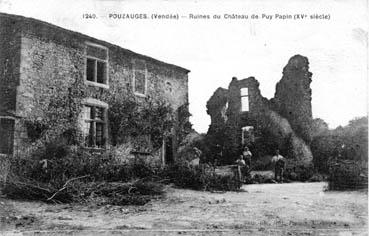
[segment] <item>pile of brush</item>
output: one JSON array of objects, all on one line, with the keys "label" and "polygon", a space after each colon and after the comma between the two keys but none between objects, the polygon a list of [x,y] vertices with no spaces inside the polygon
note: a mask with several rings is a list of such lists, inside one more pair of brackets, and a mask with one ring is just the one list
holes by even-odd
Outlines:
[{"label": "pile of brush", "polygon": [[103,181],[97,182],[91,181],[88,176],[75,177],[68,180],[61,186],[56,186],[50,183],[44,183],[37,181],[18,177],[18,176],[11,175],[10,177],[9,175],[2,191],[7,197],[13,199],[36,200],[51,203],[65,203],[78,202],[80,203],[87,202],[95,198],[99,198],[102,204],[117,205],[144,205],[152,199],[162,196],[165,192],[164,185],[160,183],[142,180],[137,180],[125,183],[119,182],[107,182]]}]

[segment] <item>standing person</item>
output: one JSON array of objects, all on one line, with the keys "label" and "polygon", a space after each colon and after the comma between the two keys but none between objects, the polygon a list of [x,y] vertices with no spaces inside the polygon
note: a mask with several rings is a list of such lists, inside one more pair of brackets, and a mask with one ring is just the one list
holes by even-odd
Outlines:
[{"label": "standing person", "polygon": [[243,171],[242,171],[246,164],[245,163],[244,158],[243,160],[243,155],[240,155],[238,159],[236,161],[238,173],[238,177],[241,182],[243,181]]},{"label": "standing person", "polygon": [[245,146],[242,152],[243,159],[245,162],[245,166],[242,168],[243,172],[243,176],[245,176],[249,177],[251,169],[251,162],[252,154],[247,146]]},{"label": "standing person", "polygon": [[245,146],[242,152],[243,159],[245,160],[245,164],[249,166],[250,169],[251,165],[251,160],[252,154],[247,146]]},{"label": "standing person", "polygon": [[194,157],[194,159],[189,163],[194,166],[198,166],[200,162],[200,158],[202,154],[202,152],[199,148],[195,147],[193,147]]},{"label": "standing person", "polygon": [[275,152],[275,154],[272,158],[272,161],[275,165],[275,179],[278,183],[278,176],[280,182],[283,182],[283,174],[285,167],[285,159],[281,154],[280,156],[279,151],[278,148]]}]

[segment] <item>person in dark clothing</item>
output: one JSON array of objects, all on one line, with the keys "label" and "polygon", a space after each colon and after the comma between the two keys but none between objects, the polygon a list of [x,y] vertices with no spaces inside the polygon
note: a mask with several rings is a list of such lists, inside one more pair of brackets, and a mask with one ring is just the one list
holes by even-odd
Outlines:
[{"label": "person in dark clothing", "polygon": [[251,162],[252,154],[247,146],[245,146],[242,151],[242,156],[245,163],[244,167],[242,169],[242,173],[244,177],[244,180],[246,180],[250,178],[251,166]]}]

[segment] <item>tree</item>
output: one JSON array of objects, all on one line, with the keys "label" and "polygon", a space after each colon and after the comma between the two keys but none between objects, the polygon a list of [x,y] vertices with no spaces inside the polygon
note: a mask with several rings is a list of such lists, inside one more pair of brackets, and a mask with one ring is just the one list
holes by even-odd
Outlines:
[{"label": "tree", "polygon": [[329,130],[328,124],[322,119],[320,118],[315,118],[312,123],[312,135],[313,137],[321,135],[324,133],[328,132]]},{"label": "tree", "polygon": [[353,160],[359,162],[367,163],[368,159],[368,117],[359,117],[351,120],[347,126],[340,126],[333,130],[325,130],[324,132],[324,124],[320,118],[316,123],[319,127],[323,127],[320,131],[319,135],[315,136],[311,144],[311,149],[313,154],[315,167],[320,171],[326,172],[328,169],[328,162],[331,160],[336,160],[340,159],[347,160]]}]

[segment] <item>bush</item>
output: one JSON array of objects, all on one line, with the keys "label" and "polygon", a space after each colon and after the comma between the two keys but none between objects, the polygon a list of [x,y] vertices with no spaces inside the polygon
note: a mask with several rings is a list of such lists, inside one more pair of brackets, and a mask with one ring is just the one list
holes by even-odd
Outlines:
[{"label": "bush", "polygon": [[352,161],[346,161],[340,161],[334,164],[332,164],[329,172],[328,183],[328,190],[345,190],[364,189],[368,187],[368,182],[367,169],[363,168],[358,164]]},{"label": "bush", "polygon": [[312,153],[314,157],[314,164],[318,171],[325,173],[329,173],[329,163],[331,159],[349,160],[353,160],[357,162],[362,162],[366,167],[368,159],[368,121],[367,117],[362,117],[351,120],[347,126],[342,127],[340,126],[333,130],[325,131],[314,137],[311,146]]},{"label": "bush", "polygon": [[211,191],[215,190],[218,191],[236,191],[241,188],[242,184],[239,180],[232,176],[221,176],[216,174],[214,168],[210,167],[211,166],[205,164],[201,164],[197,166],[192,166],[185,163],[178,163],[168,167],[163,171],[162,177],[169,178],[176,186],[184,188],[188,188],[196,190],[200,190]]},{"label": "bush", "polygon": [[314,165],[319,172],[324,173],[328,173],[329,169],[328,163],[330,159],[331,159],[340,155],[340,154],[342,143],[344,143],[343,138],[337,135],[329,134],[325,134],[323,135],[314,137],[313,142],[312,140],[311,147],[312,153],[314,158],[313,159]]},{"label": "bush", "polygon": [[149,97],[143,102],[139,100],[132,94],[121,93],[117,92],[114,96],[109,98],[109,110],[108,108],[109,125],[111,129],[111,140],[113,145],[121,144],[131,137],[135,137],[136,138],[143,135],[149,136],[154,149],[160,148],[162,144],[162,139],[169,135],[174,123],[173,116],[174,112],[170,104],[163,100],[155,100]]},{"label": "bush", "polygon": [[284,174],[284,178],[294,181],[299,181],[303,182],[308,181],[312,178],[316,171],[315,170],[313,166],[309,166],[299,165],[301,166],[296,166],[292,168],[286,170]]},{"label": "bush", "polygon": [[308,181],[309,182],[322,182],[327,180],[327,175],[324,175],[319,173],[315,173]]},{"label": "bush", "polygon": [[273,164],[271,160],[272,157],[270,156],[264,156],[266,157],[257,158],[257,159],[255,158],[252,160],[251,165],[252,170],[257,171],[273,170],[274,168]]}]

